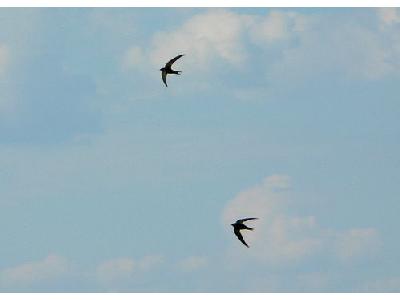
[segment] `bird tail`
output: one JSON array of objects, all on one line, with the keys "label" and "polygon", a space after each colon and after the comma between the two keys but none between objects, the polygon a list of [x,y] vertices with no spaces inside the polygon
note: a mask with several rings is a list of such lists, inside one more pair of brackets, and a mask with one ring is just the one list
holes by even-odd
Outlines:
[{"label": "bird tail", "polygon": [[255,229],[253,228],[248,227],[245,229],[253,231]]}]

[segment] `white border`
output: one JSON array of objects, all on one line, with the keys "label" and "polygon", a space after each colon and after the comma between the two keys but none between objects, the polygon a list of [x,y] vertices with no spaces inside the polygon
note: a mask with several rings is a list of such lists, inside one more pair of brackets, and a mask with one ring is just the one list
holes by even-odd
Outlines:
[{"label": "white border", "polygon": [[[5,7],[400,7],[400,0],[2,0],[0,3],[0,8]],[[248,300],[259,300],[263,299],[276,300],[302,299],[313,300],[334,300],[338,299],[345,300],[349,300],[360,299],[365,300],[398,299],[399,295],[394,293],[390,294],[374,293],[361,294],[357,293],[293,293],[289,294],[285,293],[270,293],[266,294],[254,293],[246,293],[246,295],[239,293],[234,294],[218,293],[206,293],[208,294],[197,293],[95,293],[1,293],[1,298],[8,300],[55,300],[59,299],[64,300],[85,300],[89,299],[104,300],[124,300],[141,299],[150,300],[157,299],[180,300],[196,299],[201,300],[206,298],[210,300],[217,299],[242,300],[244,296]]]},{"label": "white border", "polygon": [[0,7],[400,7],[400,0],[312,0],[4,0],[0,2]]},{"label": "white border", "polygon": [[393,300],[398,299],[399,295],[395,293],[245,293],[247,294],[239,293],[72,293],[20,293],[7,293],[1,295],[2,299],[11,300],[22,300],[26,299],[33,300],[85,300],[89,299],[102,300],[152,300],[156,299],[179,300],[189,300],[193,299],[198,300],[212,300],[216,299],[235,300],[243,300],[244,296],[248,300],[296,300],[300,299],[315,300],[335,300],[339,299],[344,300],[378,300],[387,299]]}]

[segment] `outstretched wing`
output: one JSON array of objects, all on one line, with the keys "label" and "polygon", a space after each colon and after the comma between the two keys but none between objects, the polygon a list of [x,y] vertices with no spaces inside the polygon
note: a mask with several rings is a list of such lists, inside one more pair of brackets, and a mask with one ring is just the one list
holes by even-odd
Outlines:
[{"label": "outstretched wing", "polygon": [[172,59],[166,63],[166,67],[171,67],[173,63],[183,56],[185,55],[182,54],[180,55],[179,55]]},{"label": "outstretched wing", "polygon": [[240,232],[241,231],[235,228],[234,231],[234,233],[238,238],[245,246],[249,248],[249,247],[245,241],[244,241],[243,237]]},{"label": "outstretched wing", "polygon": [[242,224],[243,222],[251,220],[255,220],[259,218],[257,218],[251,217],[253,218],[248,218],[237,220],[236,223]]},{"label": "outstretched wing", "polygon": [[166,80],[167,74],[166,70],[162,70],[162,79],[166,86],[167,88],[167,84]]}]

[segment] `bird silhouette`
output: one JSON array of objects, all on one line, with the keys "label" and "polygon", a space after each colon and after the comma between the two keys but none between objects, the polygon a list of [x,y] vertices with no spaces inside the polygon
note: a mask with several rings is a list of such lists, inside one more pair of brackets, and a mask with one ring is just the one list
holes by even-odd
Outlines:
[{"label": "bird silhouette", "polygon": [[234,233],[237,237],[245,246],[249,248],[248,244],[247,244],[243,238],[242,233],[241,235],[240,230],[245,230],[243,229],[249,230],[253,230],[254,228],[247,227],[245,224],[242,224],[246,221],[259,219],[257,218],[247,218],[243,219],[239,219],[234,223],[230,225],[233,226],[234,230]]},{"label": "bird silhouette", "polygon": [[166,66],[160,69],[160,70],[162,73],[162,79],[166,86],[167,88],[168,86],[166,80],[168,74],[172,74],[181,75],[179,74],[183,71],[178,71],[172,70],[172,67],[173,63],[183,56],[185,55],[181,54],[168,61],[165,65]]}]

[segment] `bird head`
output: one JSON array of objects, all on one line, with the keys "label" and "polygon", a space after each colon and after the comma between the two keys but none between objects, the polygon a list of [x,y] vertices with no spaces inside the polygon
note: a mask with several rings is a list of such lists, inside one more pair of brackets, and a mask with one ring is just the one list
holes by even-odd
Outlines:
[{"label": "bird head", "polygon": [[233,226],[236,224],[233,223],[229,225]]}]

